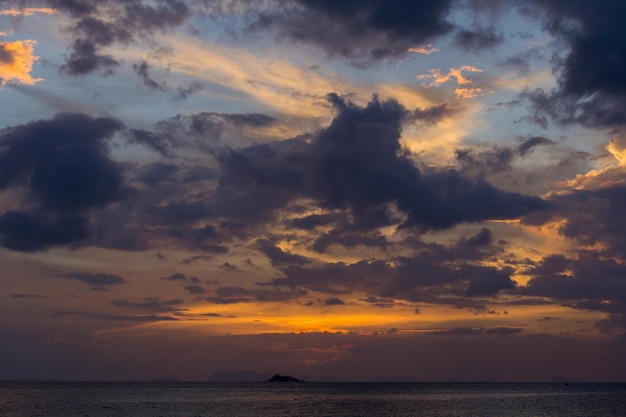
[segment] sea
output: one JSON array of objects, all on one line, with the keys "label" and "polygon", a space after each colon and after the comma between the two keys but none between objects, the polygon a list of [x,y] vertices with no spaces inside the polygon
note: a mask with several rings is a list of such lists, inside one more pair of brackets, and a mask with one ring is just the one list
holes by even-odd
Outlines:
[{"label": "sea", "polygon": [[626,417],[626,384],[570,383],[342,383],[294,382],[227,383],[157,382],[0,382],[0,416],[5,417],[102,417],[126,416],[131,417],[263,417],[301,417],[305,416],[354,417],[410,416],[433,417]]}]

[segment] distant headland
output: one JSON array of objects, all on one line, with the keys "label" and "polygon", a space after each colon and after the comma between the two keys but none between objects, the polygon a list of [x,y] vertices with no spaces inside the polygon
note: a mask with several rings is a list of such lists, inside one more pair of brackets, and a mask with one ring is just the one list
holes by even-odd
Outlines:
[{"label": "distant headland", "polygon": [[303,381],[298,379],[290,376],[282,376],[278,374],[276,374],[269,379],[265,382],[305,382]]}]

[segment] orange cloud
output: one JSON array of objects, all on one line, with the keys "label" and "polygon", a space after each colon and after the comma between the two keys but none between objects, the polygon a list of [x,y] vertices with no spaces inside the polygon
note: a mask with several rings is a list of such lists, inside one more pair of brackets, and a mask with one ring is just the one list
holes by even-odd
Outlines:
[{"label": "orange cloud", "polygon": [[13,7],[15,8],[0,10],[0,16],[28,16],[39,13],[44,14],[56,14],[57,12],[56,10],[49,8],[28,8],[20,9]]},{"label": "orange cloud", "polygon": [[461,98],[469,98],[482,95],[482,90],[477,87],[473,87],[474,82],[463,75],[463,72],[482,72],[484,71],[474,66],[464,65],[457,68],[450,68],[447,73],[442,72],[440,68],[437,68],[429,70],[428,74],[422,74],[415,77],[419,80],[430,81],[425,87],[431,87],[452,81],[461,86],[469,86],[466,88],[464,87],[455,89],[455,94]]},{"label": "orange cloud", "polygon": [[587,189],[597,189],[612,186],[619,184],[624,184],[624,174],[626,171],[626,132],[620,132],[610,139],[608,144],[605,148],[608,154],[606,157],[598,160],[599,167],[591,170],[583,174],[577,174],[575,178],[568,180],[565,184],[567,188],[580,190]]},{"label": "orange cloud", "polygon": [[42,78],[32,78],[30,74],[33,64],[39,58],[33,54],[33,48],[36,43],[34,40],[23,40],[25,41],[4,42],[0,42],[0,87],[10,83],[15,83],[31,85],[43,80]]},{"label": "orange cloud", "polygon": [[428,55],[434,52],[438,52],[440,50],[430,45],[432,44],[427,44],[427,45],[415,47],[413,48],[409,48],[409,52],[411,52],[423,54]]}]

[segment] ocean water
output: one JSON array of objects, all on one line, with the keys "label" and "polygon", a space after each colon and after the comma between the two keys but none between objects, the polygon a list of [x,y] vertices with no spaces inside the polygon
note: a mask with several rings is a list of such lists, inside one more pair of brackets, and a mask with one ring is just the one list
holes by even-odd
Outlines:
[{"label": "ocean water", "polygon": [[384,416],[457,417],[626,417],[626,384],[601,384],[459,383],[210,383],[74,382],[0,382],[0,417],[15,417],[55,416],[64,417],[143,417],[179,416],[192,417],[281,417],[319,416],[338,417],[380,417]]}]

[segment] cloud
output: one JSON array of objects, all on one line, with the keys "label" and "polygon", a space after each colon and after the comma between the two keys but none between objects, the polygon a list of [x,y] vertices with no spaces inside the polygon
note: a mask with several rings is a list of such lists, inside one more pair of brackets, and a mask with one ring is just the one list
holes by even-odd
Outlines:
[{"label": "cloud", "polygon": [[35,207],[9,211],[0,215],[0,235],[5,246],[17,250],[31,251],[45,249],[56,244],[65,244],[84,239],[89,235],[87,213],[90,209],[100,208],[124,198],[127,189],[124,184],[123,167],[109,157],[106,141],[123,128],[123,123],[107,117],[96,118],[76,113],[62,113],[49,120],[37,120],[21,125],[8,127],[0,131],[0,189],[25,187],[37,203]]},{"label": "cloud", "polygon": [[84,114],[72,113],[57,114],[53,119],[32,121],[26,124],[6,128],[0,131],[0,188],[5,188],[11,185],[24,175],[30,175],[29,187],[45,207],[53,209],[82,209],[101,206],[121,198],[122,168],[108,157],[105,140],[110,138],[123,127],[122,122],[109,118],[93,118]]},{"label": "cloud", "polygon": [[470,336],[493,335],[512,335],[517,334],[523,331],[523,329],[519,328],[500,327],[490,328],[479,328],[459,327],[445,330],[441,330],[430,333],[435,336]]},{"label": "cloud", "polygon": [[425,45],[411,48],[407,51],[411,52],[429,55],[432,53],[437,52],[440,50],[432,46],[432,44],[427,44]]},{"label": "cloud", "polygon": [[342,300],[338,298],[334,297],[332,298],[327,299],[324,301],[324,305],[330,306],[345,305],[347,304]]},{"label": "cloud", "polygon": [[267,239],[259,239],[256,243],[260,251],[268,257],[272,265],[276,267],[279,266],[291,264],[301,265],[311,262],[306,257],[286,252],[281,249]]},{"label": "cloud", "polygon": [[195,285],[188,285],[183,288],[191,294],[195,294],[196,295],[200,294],[204,294],[208,292],[209,291],[205,288],[201,286]]},{"label": "cloud", "polygon": [[457,32],[454,38],[455,44],[466,50],[470,50],[474,51],[478,50],[491,48],[500,44],[503,42],[503,36],[495,32],[495,28],[490,27],[488,28],[478,28],[475,30],[462,29]]},{"label": "cloud", "polygon": [[185,22],[189,14],[188,6],[180,0],[165,0],[152,3],[145,3],[140,0],[123,1],[115,0],[94,4],[78,1],[56,0],[51,3],[61,12],[69,13],[73,22],[69,29],[74,38],[69,54],[66,58],[66,62],[61,68],[62,72],[70,75],[81,76],[97,71],[101,71],[106,75],[110,75],[120,62],[115,58],[102,52],[104,48],[119,44],[128,44],[140,39],[145,39],[155,32],[178,26]]},{"label": "cloud", "polygon": [[[415,115],[393,100],[381,101],[376,97],[362,108],[333,94],[328,98],[335,107],[337,114],[330,125],[309,137],[299,138],[218,153],[220,175],[216,192],[215,214],[260,222],[269,221],[276,211],[299,199],[306,198],[314,200],[323,210],[345,212],[351,220],[350,225],[356,230],[365,231],[395,224],[426,230],[445,229],[459,223],[495,219],[515,218],[549,207],[541,199],[498,190],[485,181],[472,181],[453,170],[420,170],[413,161],[412,156],[400,143],[403,121]],[[394,214],[389,210],[390,204],[398,210]]]},{"label": "cloud", "polygon": [[130,301],[126,299],[114,299],[109,303],[113,306],[134,309],[146,310],[157,313],[176,312],[186,311],[188,309],[181,309],[177,306],[184,304],[184,300],[180,299],[176,299],[162,300],[157,297],[148,297],[139,302],[134,301]]},{"label": "cloud", "polygon": [[474,66],[464,65],[457,68],[450,68],[447,73],[442,72],[440,68],[430,69],[427,74],[421,74],[416,76],[417,80],[430,81],[425,84],[426,87],[431,87],[444,84],[450,81],[454,81],[458,85],[463,87],[455,87],[455,94],[461,98],[471,98],[482,94],[482,88],[474,86],[474,81],[471,80],[463,75],[463,72],[468,72],[479,73],[484,71]]},{"label": "cloud", "polygon": [[511,149],[499,147],[499,148],[490,149],[477,152],[470,148],[457,149],[455,153],[456,159],[460,170],[465,174],[474,177],[483,177],[487,174],[493,174],[512,170],[512,165],[515,155]]},{"label": "cloud", "polygon": [[472,84],[474,82],[464,77],[462,73],[465,71],[472,72],[482,72],[483,70],[468,65],[464,65],[457,68],[451,68],[447,73],[443,73],[440,68],[430,69],[428,74],[424,74],[416,76],[417,79],[422,80],[430,80],[431,82],[425,85],[429,87],[442,84],[452,80],[454,80],[457,84],[462,85]]},{"label": "cloud", "polygon": [[152,322],[175,321],[180,320],[176,317],[153,315],[116,315],[104,313],[98,313],[79,311],[68,311],[62,310],[60,311],[56,311],[53,316],[55,318],[61,318],[70,316],[85,317],[96,320],[109,321],[134,322]]},{"label": "cloud", "polygon": [[381,59],[403,57],[413,48],[417,48],[425,42],[449,32],[453,26],[446,20],[452,1],[431,0],[416,2],[390,2],[382,0],[369,0],[365,1],[349,0],[340,2],[297,0],[298,7],[286,7],[282,4],[278,11],[272,9],[258,12],[259,16],[255,28],[276,28],[279,35],[300,42],[314,44],[325,50],[330,56],[340,56],[350,59],[352,63],[358,66],[369,65]]},{"label": "cloud", "polygon": [[[395,304],[395,300],[391,298],[381,298],[373,296],[369,296],[369,297],[359,300],[380,308],[392,308]],[[419,311],[419,309],[416,309],[416,315]]]},{"label": "cloud", "polygon": [[541,145],[554,145],[557,143],[552,140],[542,136],[530,136],[522,141],[519,146],[518,151],[520,155],[524,156],[534,148]]},{"label": "cloud", "polygon": [[119,276],[114,274],[98,273],[76,272],[72,272],[61,275],[66,278],[81,281],[90,285],[96,288],[104,288],[111,285],[118,285],[126,283],[125,279]]},{"label": "cloud", "polygon": [[546,256],[526,273],[531,277],[526,286],[519,289],[523,294],[550,298],[562,304],[575,309],[599,311],[609,314],[609,318],[597,323],[597,329],[602,332],[622,334],[626,333],[625,319],[626,313],[626,270],[620,260],[625,256],[626,238],[626,223],[621,213],[626,209],[626,188],[620,181],[616,182],[610,181],[621,169],[620,166],[590,173],[589,181],[582,182],[581,189],[576,189],[556,195],[551,198],[556,208],[553,220],[560,222],[559,233],[577,243],[578,247],[566,254],[556,254]]},{"label": "cloud", "polygon": [[503,290],[508,290],[516,288],[516,283],[510,278],[514,271],[511,267],[499,270],[493,269],[482,269],[479,274],[469,282],[466,292],[466,296],[487,296],[496,294]]},{"label": "cloud", "polygon": [[19,84],[32,85],[43,80],[43,78],[34,78],[30,75],[34,63],[38,58],[34,53],[34,46],[37,42],[33,40],[24,40],[22,41],[6,42],[0,41],[0,88],[8,84]]},{"label": "cloud", "polygon": [[90,235],[87,219],[83,216],[71,213],[67,214],[62,214],[39,212],[8,211],[0,215],[0,244],[9,249],[19,251],[30,252],[44,250],[56,245],[65,245],[85,239]]},{"label": "cloud", "polygon": [[235,286],[222,286],[215,289],[215,296],[203,298],[207,301],[216,304],[230,304],[256,302],[285,302],[294,300],[300,297],[306,296],[307,292],[303,290],[289,290],[285,291],[277,289],[270,290],[264,289],[246,288]]},{"label": "cloud", "polygon": [[0,16],[30,16],[36,14],[47,14],[49,15],[58,13],[55,9],[49,8],[35,8],[29,7],[21,8],[13,7],[9,9],[0,9]]},{"label": "cloud", "polygon": [[194,93],[202,91],[206,88],[204,84],[197,82],[193,82],[185,87],[178,87],[175,95],[173,98],[174,101],[181,101],[185,100]]},{"label": "cloud", "polygon": [[277,287],[299,288],[331,295],[366,294],[362,300],[380,307],[394,307],[393,300],[402,300],[413,303],[420,302],[432,303],[480,312],[486,311],[486,302],[479,297],[496,297],[502,292],[515,292],[516,285],[512,278],[515,269],[508,267],[493,267],[485,264],[503,252],[502,242],[494,241],[491,231],[483,229],[474,235],[461,238],[449,245],[429,244],[415,240],[404,242],[403,246],[410,245],[414,252],[409,255],[397,255],[382,259],[364,259],[350,263],[342,262],[325,263],[317,262],[305,265],[284,265],[278,268],[284,277],[275,278],[270,282]]},{"label": "cloud", "polygon": [[46,295],[33,294],[25,293],[14,293],[16,294],[11,294],[10,297],[14,299],[36,299],[45,298],[49,298],[52,296]]},{"label": "cloud", "polygon": [[191,257],[183,259],[181,262],[185,265],[189,265],[200,260],[208,262],[214,259],[210,256],[204,255],[196,255]]},{"label": "cloud", "polygon": [[244,129],[262,129],[273,125],[278,121],[274,118],[260,113],[247,113],[243,114],[231,113],[204,112],[190,115],[179,115],[158,122],[154,132],[141,129],[130,129],[127,136],[130,143],[143,145],[167,158],[174,158],[177,150],[187,148],[200,149],[212,154],[215,150],[220,147],[216,141],[227,133],[240,132]]},{"label": "cloud", "polygon": [[546,116],[559,123],[565,124],[576,123],[591,127],[606,126],[618,126],[626,123],[626,84],[622,75],[626,70],[626,52],[622,46],[626,41],[626,31],[620,23],[626,13],[626,5],[618,0],[607,1],[599,8],[584,0],[543,2],[534,0],[537,10],[544,15],[547,29],[570,47],[565,54],[555,56],[553,60],[555,72],[558,78],[558,87],[551,92],[540,89],[528,91],[521,95],[530,101],[537,114]]},{"label": "cloud", "polygon": [[167,88],[165,84],[156,81],[149,75],[150,68],[149,64],[145,60],[138,64],[133,64],[133,69],[140,78],[145,86],[151,89],[163,92],[167,90]]},{"label": "cloud", "polygon": [[187,277],[184,274],[180,273],[176,273],[172,275],[169,275],[171,276],[161,278],[162,280],[173,281],[187,281]]}]

